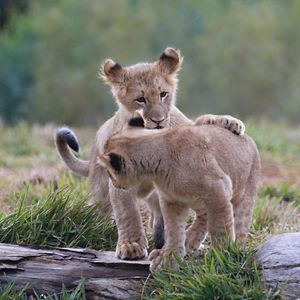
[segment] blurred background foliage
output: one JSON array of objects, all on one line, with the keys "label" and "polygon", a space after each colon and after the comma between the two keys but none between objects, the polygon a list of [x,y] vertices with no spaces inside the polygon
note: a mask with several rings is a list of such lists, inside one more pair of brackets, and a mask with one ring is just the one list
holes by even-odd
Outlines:
[{"label": "blurred background foliage", "polygon": [[108,87],[104,85],[98,77],[100,64],[105,58],[110,57],[124,65],[129,65],[137,62],[157,60],[165,46],[172,46],[180,49],[185,57],[183,68],[180,74],[180,84],[178,94],[178,105],[187,115],[196,116],[203,113],[232,114],[242,117],[267,117],[274,120],[283,118],[293,123],[300,121],[300,0],[271,0],[267,1],[243,0],[183,0],[101,0],[1,0],[0,5],[0,117],[5,123],[12,124],[20,120],[44,123],[51,121],[73,125],[98,125],[111,115],[116,107]]}]

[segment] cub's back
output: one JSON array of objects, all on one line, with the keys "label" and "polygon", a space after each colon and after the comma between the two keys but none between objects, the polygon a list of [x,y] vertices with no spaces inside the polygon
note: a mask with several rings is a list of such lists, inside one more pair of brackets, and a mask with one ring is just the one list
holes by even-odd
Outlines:
[{"label": "cub's back", "polygon": [[254,141],[249,135],[245,134],[241,136],[233,133],[227,129],[218,126],[212,125],[191,126],[187,125],[188,126],[180,126],[170,129],[173,131],[172,136],[176,137],[176,139],[179,143],[186,141],[184,140],[191,142],[188,144],[197,144],[201,147],[206,148],[217,156],[224,157],[232,156],[233,154],[237,157],[242,157],[247,156],[248,158],[253,157],[259,157],[257,147]]},{"label": "cub's back", "polygon": [[[212,160],[216,161],[220,168],[231,177],[234,186],[240,185],[245,183],[251,172],[260,173],[260,156],[256,145],[252,138],[246,134],[240,136],[233,133],[226,129],[217,126],[209,125],[203,125],[199,126],[182,126],[178,131],[178,142],[186,153],[185,156],[190,157],[194,164],[201,155],[207,161]],[[196,151],[192,151],[194,147],[196,147]]]}]

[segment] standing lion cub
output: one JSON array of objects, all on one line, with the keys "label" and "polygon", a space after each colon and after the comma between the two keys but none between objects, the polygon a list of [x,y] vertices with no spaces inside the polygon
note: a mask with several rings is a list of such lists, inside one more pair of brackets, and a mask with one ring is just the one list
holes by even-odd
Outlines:
[{"label": "standing lion cub", "polygon": [[[103,154],[99,159],[99,163],[107,169],[114,186],[126,189],[145,180],[153,181],[158,190],[162,212],[165,224],[165,234],[166,242],[162,249],[154,249],[150,255],[152,271],[157,268],[163,268],[172,265],[171,252],[183,257],[187,251],[192,251],[198,249],[208,230],[214,244],[218,244],[221,238],[228,235],[234,240],[242,243],[246,241],[251,222],[253,206],[255,202],[260,172],[260,157],[255,143],[248,135],[238,136],[225,129],[215,126],[180,125],[172,128],[157,130],[134,129],[126,131],[113,137],[106,143]],[[196,219],[185,233],[186,224],[189,208],[193,209],[196,213]]]}]

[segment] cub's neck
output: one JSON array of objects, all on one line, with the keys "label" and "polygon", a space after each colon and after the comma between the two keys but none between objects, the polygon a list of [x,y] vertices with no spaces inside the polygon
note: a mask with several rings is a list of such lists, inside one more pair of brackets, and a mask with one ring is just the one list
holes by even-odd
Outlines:
[{"label": "cub's neck", "polygon": [[170,152],[166,144],[163,133],[160,135],[158,131],[158,134],[148,135],[141,137],[133,138],[137,141],[132,141],[132,145],[136,145],[136,147],[128,146],[126,150],[129,162],[132,164],[132,169],[134,170],[136,177],[145,177],[149,179],[153,180],[158,177],[163,176],[170,167],[168,163],[166,163],[170,161]]}]

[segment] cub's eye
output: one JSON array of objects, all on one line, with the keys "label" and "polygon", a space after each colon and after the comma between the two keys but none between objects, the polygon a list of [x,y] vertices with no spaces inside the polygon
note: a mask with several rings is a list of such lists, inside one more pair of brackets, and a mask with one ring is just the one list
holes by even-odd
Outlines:
[{"label": "cub's eye", "polygon": [[146,103],[146,101],[144,97],[140,97],[140,98],[135,99],[136,102],[141,103]]},{"label": "cub's eye", "polygon": [[168,92],[161,92],[160,95],[161,100],[162,99],[166,98],[166,97],[168,94]]}]

